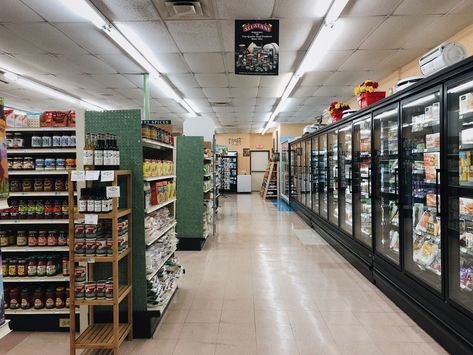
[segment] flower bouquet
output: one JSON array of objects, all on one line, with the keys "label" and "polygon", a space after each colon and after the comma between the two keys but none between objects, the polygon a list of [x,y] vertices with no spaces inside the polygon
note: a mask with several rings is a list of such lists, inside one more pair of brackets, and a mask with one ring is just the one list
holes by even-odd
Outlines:
[{"label": "flower bouquet", "polygon": [[378,82],[370,80],[366,80],[362,83],[353,89],[356,96],[358,96],[358,101],[361,109],[370,105],[384,98],[386,94],[384,91],[375,91],[379,86]]},{"label": "flower bouquet", "polygon": [[350,105],[340,102],[332,102],[329,107],[328,111],[333,120],[333,122],[336,122],[340,120],[343,116],[343,111],[346,110],[350,109]]}]

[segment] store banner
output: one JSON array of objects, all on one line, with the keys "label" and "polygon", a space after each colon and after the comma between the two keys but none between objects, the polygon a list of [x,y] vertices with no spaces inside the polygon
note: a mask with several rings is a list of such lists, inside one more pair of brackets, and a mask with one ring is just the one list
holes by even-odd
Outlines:
[{"label": "store banner", "polygon": [[240,75],[278,75],[279,61],[279,20],[235,20],[235,74]]},{"label": "store banner", "polygon": [[4,113],[3,98],[0,98],[0,209],[8,208],[7,199],[9,193],[8,170],[7,149],[6,126],[6,121]]}]

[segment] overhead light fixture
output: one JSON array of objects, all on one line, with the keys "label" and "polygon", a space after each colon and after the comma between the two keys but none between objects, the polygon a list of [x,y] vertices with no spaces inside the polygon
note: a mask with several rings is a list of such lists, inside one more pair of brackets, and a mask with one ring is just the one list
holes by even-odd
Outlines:
[{"label": "overhead light fixture", "polygon": [[465,83],[448,90],[448,93],[457,93],[473,88],[473,81],[470,81]]},{"label": "overhead light fixture", "polygon": [[420,98],[407,104],[403,105],[403,108],[409,108],[424,104],[435,100],[437,99],[438,101],[438,95],[436,92],[435,94],[431,94]]},{"label": "overhead light fixture", "polygon": [[60,0],[65,6],[78,15],[88,20],[105,33],[118,45],[137,63],[145,70],[149,73],[150,81],[154,83],[162,93],[182,105],[191,114],[196,115],[196,113],[172,87],[162,76],[160,72],[166,72],[155,56],[152,51],[132,29],[127,25],[117,25],[118,29],[113,25],[98,11],[96,7],[87,0]]},{"label": "overhead light fixture", "polygon": [[86,101],[67,94],[37,82],[20,76],[14,73],[10,72],[0,69],[4,72],[3,76],[7,82],[13,82],[18,85],[22,86],[26,88],[62,101],[68,102],[76,106],[81,106],[93,110],[104,110],[104,108]]},{"label": "overhead light fixture", "polygon": [[350,0],[334,0],[325,16],[324,21],[321,27],[313,40],[302,61],[299,67],[287,85],[275,109],[269,118],[261,134],[265,134],[269,128],[269,126],[274,120],[279,113],[284,102],[289,96],[299,80],[306,72],[314,69],[317,65],[321,63],[330,47],[341,33],[343,29],[343,23],[337,22],[340,15]]}]

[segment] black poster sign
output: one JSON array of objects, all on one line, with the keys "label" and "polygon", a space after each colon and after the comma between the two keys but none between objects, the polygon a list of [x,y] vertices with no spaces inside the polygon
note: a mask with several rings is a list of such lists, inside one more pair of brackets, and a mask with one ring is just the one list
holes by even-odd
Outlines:
[{"label": "black poster sign", "polygon": [[279,59],[279,20],[235,20],[235,74],[240,75],[278,75]]}]

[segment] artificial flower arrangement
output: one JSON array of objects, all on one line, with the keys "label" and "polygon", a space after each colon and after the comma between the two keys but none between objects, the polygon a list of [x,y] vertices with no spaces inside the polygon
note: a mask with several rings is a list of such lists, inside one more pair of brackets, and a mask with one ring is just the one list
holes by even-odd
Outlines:
[{"label": "artificial flower arrangement", "polygon": [[350,109],[350,105],[340,102],[332,102],[329,107],[328,109],[329,115],[333,118],[333,122],[336,122],[340,120],[343,116],[343,111],[346,110]]},{"label": "artificial flower arrangement", "polygon": [[358,100],[361,108],[368,106],[384,98],[386,93],[383,91],[375,91],[378,87],[380,83],[370,80],[366,80],[362,83],[353,89],[356,96],[358,96]]}]

